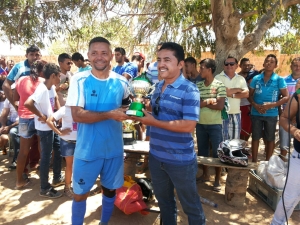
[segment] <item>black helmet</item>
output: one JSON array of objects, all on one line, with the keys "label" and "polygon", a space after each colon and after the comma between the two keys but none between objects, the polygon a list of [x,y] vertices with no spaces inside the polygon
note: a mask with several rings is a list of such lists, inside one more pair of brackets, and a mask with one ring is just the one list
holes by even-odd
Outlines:
[{"label": "black helmet", "polygon": [[248,157],[244,154],[242,152],[246,145],[246,141],[238,139],[233,139],[231,140],[226,140],[220,143],[218,150],[217,149],[218,156],[221,161],[221,162],[235,166],[241,166],[245,167],[248,166]]}]

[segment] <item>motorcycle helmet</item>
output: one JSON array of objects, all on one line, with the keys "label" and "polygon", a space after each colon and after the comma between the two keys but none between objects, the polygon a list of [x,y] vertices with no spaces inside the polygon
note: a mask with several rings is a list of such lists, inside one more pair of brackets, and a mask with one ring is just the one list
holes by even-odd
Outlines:
[{"label": "motorcycle helmet", "polygon": [[244,167],[248,166],[248,157],[244,154],[242,152],[246,145],[246,141],[238,139],[233,139],[231,140],[226,140],[220,143],[219,147],[217,151],[218,156],[221,162],[231,165]]}]

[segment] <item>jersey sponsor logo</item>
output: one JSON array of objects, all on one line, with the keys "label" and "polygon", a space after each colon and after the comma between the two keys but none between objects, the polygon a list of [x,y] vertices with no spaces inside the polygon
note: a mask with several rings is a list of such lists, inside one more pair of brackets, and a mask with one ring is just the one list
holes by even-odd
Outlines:
[{"label": "jersey sponsor logo", "polygon": [[96,90],[92,90],[92,92],[91,96],[97,97]]},{"label": "jersey sponsor logo", "polygon": [[82,178],[80,179],[79,180],[78,184],[80,185],[84,185],[85,183],[85,182]]}]

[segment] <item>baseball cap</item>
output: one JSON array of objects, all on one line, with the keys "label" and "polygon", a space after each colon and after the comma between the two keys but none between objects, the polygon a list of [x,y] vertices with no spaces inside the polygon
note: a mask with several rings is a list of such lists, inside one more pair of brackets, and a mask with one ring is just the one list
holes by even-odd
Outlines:
[{"label": "baseball cap", "polygon": [[145,62],[146,59],[144,54],[140,52],[136,52],[132,55],[139,55]]}]

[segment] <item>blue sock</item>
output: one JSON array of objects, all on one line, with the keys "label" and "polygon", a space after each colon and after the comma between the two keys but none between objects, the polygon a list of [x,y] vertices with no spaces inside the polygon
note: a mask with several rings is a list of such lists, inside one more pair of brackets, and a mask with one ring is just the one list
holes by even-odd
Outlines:
[{"label": "blue sock", "polygon": [[72,225],[82,225],[83,223],[86,210],[86,200],[78,202],[77,202],[74,200],[73,199],[72,206]]},{"label": "blue sock", "polygon": [[114,207],[114,202],[116,198],[116,196],[112,197],[114,198],[109,198],[103,195],[102,196],[102,210],[101,219],[101,223],[108,223],[108,221],[109,221],[113,211]]}]

